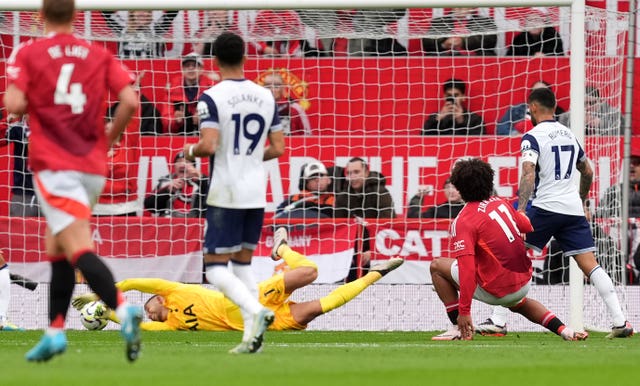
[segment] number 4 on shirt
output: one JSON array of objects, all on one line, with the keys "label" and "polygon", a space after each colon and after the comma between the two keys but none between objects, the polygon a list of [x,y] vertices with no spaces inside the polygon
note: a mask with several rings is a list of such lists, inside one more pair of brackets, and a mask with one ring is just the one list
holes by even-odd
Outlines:
[{"label": "number 4 on shirt", "polygon": [[81,83],[70,83],[71,77],[75,66],[72,62],[62,65],[57,81],[54,97],[54,103],[58,105],[70,105],[72,114],[81,114],[84,110],[84,106],[87,101],[86,95],[83,92]]}]

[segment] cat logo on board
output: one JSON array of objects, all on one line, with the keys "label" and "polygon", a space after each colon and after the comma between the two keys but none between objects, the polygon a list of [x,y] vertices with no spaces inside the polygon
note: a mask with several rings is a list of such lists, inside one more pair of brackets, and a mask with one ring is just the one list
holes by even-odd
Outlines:
[{"label": "cat logo on board", "polygon": [[308,84],[303,80],[292,72],[285,68],[280,68],[274,69],[272,68],[260,73],[255,81],[258,84],[265,87],[269,87],[267,80],[277,86],[282,86],[282,94],[280,98],[285,99],[295,100],[305,111],[309,109],[310,105],[307,95]]}]

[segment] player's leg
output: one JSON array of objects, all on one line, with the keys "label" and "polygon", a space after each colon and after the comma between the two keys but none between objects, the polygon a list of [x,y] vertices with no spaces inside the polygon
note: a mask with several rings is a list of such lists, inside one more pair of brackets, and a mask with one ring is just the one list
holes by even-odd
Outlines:
[{"label": "player's leg", "polygon": [[49,325],[39,343],[27,353],[25,357],[29,361],[47,361],[53,357],[66,351],[67,341],[64,331],[64,325],[68,308],[68,304],[75,284],[75,272],[63,253],[61,248],[57,244],[51,230],[47,227],[45,238],[46,253],[51,266],[51,277],[49,291]]},{"label": "player's leg", "polygon": [[271,255],[273,260],[278,260],[283,259],[290,269],[284,273],[285,291],[288,295],[297,289],[310,284],[317,279],[318,272],[318,268],[316,263],[310,260],[305,256],[289,247],[288,242],[288,233],[285,227],[280,227],[274,233],[274,244]]},{"label": "player's leg", "polygon": [[458,340],[462,337],[457,325],[457,319],[459,314],[458,305],[459,307],[458,287],[458,273],[457,260],[449,258],[439,258],[433,260],[430,265],[430,271],[433,285],[435,290],[445,307],[447,315],[452,325],[447,331],[432,338],[432,340]]},{"label": "player's leg", "polygon": [[633,335],[633,328],[627,320],[623,312],[613,283],[607,272],[597,263],[594,252],[595,246],[589,223],[584,216],[567,216],[566,225],[556,234],[556,239],[566,255],[573,256],[577,264],[595,287],[605,303],[612,318],[614,327],[608,337],[628,337]]},{"label": "player's leg", "polygon": [[[255,330],[254,321],[260,318],[259,329],[268,321],[271,311],[263,307],[257,299],[257,289],[253,291],[237,276],[228,267],[228,262],[234,257],[234,269],[246,280],[253,275],[249,272],[252,252],[258,241],[262,224],[262,217],[258,224],[253,224],[253,243],[243,243],[244,229],[247,225],[245,221],[246,210],[229,209],[209,206],[207,210],[207,229],[204,242],[204,258],[207,280],[214,285],[232,301],[239,306],[243,316],[244,326],[244,332],[241,344],[232,349],[230,353],[250,353],[255,352],[261,347],[261,342],[253,342],[254,330]],[[255,282],[250,286],[257,286]]]},{"label": "player's leg", "polygon": [[585,340],[588,336],[588,332],[575,332],[569,328],[558,318],[541,303],[531,298],[524,298],[517,304],[509,308],[512,311],[522,315],[532,322],[540,325],[560,336],[565,340]]},{"label": "player's leg", "polygon": [[11,294],[11,278],[8,265],[4,259],[2,252],[0,250],[0,331],[17,331],[22,329],[9,322],[8,317],[8,311]]},{"label": "player's leg", "polygon": [[326,296],[320,299],[312,301],[291,304],[289,306],[293,319],[301,325],[306,325],[318,316],[340,307],[353,299],[368,287],[379,280],[387,274],[402,265],[404,261],[402,258],[395,257],[371,267],[368,273],[362,277],[353,281],[338,287]]},{"label": "player's leg", "polygon": [[[126,342],[126,350],[127,358],[132,361],[137,358],[140,347],[139,325],[142,319],[142,308],[128,304],[120,292],[116,289],[111,271],[95,253],[91,235],[89,220],[92,206],[96,201],[104,185],[104,177],[76,172],[62,172],[43,171],[34,175],[37,196],[48,222],[47,252],[54,262],[61,260],[62,255],[71,265],[71,273],[74,267],[78,268],[92,289],[111,309],[115,309],[121,321],[121,332]],[[55,295],[56,308],[66,307],[64,313],[51,314],[56,310],[50,310],[50,314],[54,316],[53,324],[62,316],[61,329],[64,325],[64,318],[71,299],[75,275],[69,275],[69,268],[61,263],[54,268],[52,262],[52,286],[59,280],[68,281],[72,284],[56,284],[59,288]]]}]

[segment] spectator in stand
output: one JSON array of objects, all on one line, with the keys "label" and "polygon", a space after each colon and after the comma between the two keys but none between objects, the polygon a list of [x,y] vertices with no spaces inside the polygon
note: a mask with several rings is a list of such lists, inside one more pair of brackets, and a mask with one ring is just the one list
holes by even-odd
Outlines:
[{"label": "spectator in stand", "polygon": [[422,43],[425,54],[430,55],[467,55],[496,56],[497,34],[496,36],[497,27],[493,19],[485,16],[480,15],[477,8],[453,8],[450,12],[443,17],[433,19],[428,34],[430,35],[443,36],[438,38],[423,38]]},{"label": "spectator in stand", "polygon": [[203,16],[205,20],[204,24],[200,30],[196,32],[195,36],[200,40],[198,43],[194,44],[194,52],[206,57],[211,57],[215,56],[213,49],[213,42],[217,36],[224,32],[238,32],[236,28],[233,27],[230,21],[230,13],[235,11],[219,10],[205,10]]},{"label": "spectator in stand", "polygon": [[160,58],[165,57],[166,46],[161,37],[169,31],[173,22],[179,11],[163,11],[162,16],[158,20],[154,20],[153,15],[153,11],[139,10],[128,11],[127,19],[122,18],[121,14],[114,11],[102,11],[103,16],[107,24],[119,38],[118,45],[118,56],[123,59],[131,59]]},{"label": "spectator in stand", "polygon": [[[533,126],[529,112],[527,103],[525,102],[511,106],[499,120],[496,127],[496,135],[515,135],[519,136],[530,130]],[[541,88],[547,88],[551,90],[551,85],[543,80],[539,80],[532,85],[530,91]],[[556,105],[555,117],[557,117],[565,111],[560,107]]]},{"label": "spectator in stand", "polygon": [[[95,216],[137,216],[143,211],[138,200],[138,187],[137,183],[138,171],[138,165],[140,154],[138,126],[138,119],[132,119],[125,129],[111,146],[107,154],[108,169],[104,187],[91,213]],[[113,114],[117,104],[108,109],[105,129],[111,130]]]},{"label": "spectator in stand", "polygon": [[[585,89],[585,135],[615,136],[622,135],[624,124],[623,117],[620,110],[610,105],[603,100],[600,95],[600,91],[594,86],[588,85]],[[564,125],[570,128],[570,112],[565,112],[559,116],[558,121]]]},{"label": "spectator in stand", "polygon": [[354,217],[378,219],[383,218],[395,218],[394,204],[390,193],[386,187],[386,180],[384,176],[378,172],[370,171],[367,163],[361,157],[354,157],[349,160],[345,168],[346,181],[347,185],[346,190],[336,194],[336,217]]},{"label": "spectator in stand", "polygon": [[[137,91],[140,98],[140,114],[139,131],[141,135],[158,135],[163,133],[163,128],[162,115],[153,102],[147,98],[144,94],[140,92],[140,83],[146,74],[145,70],[139,72],[134,83],[134,89]],[[113,112],[117,106],[117,103],[111,107],[110,111]],[[113,116],[108,112],[107,117]]]},{"label": "spectator in stand", "polygon": [[183,57],[182,62],[182,74],[171,79],[168,101],[165,105],[163,117],[168,133],[173,134],[198,135],[199,116],[196,111],[196,107],[198,99],[203,92],[214,84],[214,75],[211,73],[207,74],[203,73],[203,61],[200,55],[196,53],[191,53]]},{"label": "spectator in stand", "polygon": [[465,108],[466,94],[466,86],[463,80],[452,78],[446,81],[443,86],[443,97],[445,102],[440,111],[441,112],[431,114],[425,122],[421,135],[480,135],[485,133],[484,123],[482,119],[479,115],[469,111]]},{"label": "spectator in stand", "polygon": [[274,70],[264,77],[264,86],[271,91],[276,101],[281,122],[285,135],[311,135],[312,133],[309,120],[303,107],[298,102],[294,101],[289,98],[288,86],[286,85],[282,76],[278,71]]},{"label": "spectator in stand", "polygon": [[185,154],[181,151],[174,157],[173,173],[160,178],[156,187],[150,195],[145,198],[144,203],[144,207],[156,216],[171,217],[204,217],[206,213],[206,199],[208,191],[208,179],[200,173],[196,166],[194,161],[189,161],[185,158]]},{"label": "spectator in stand", "polygon": [[418,193],[411,198],[408,211],[406,216],[409,218],[422,218],[429,219],[438,218],[451,219],[456,218],[459,212],[461,211],[465,204],[459,192],[451,182],[450,178],[448,178],[443,186],[445,195],[447,200],[445,203],[430,207],[422,213],[420,213],[424,196],[430,192],[423,187],[419,189]]},{"label": "spectator in stand", "polygon": [[558,31],[555,27],[550,25],[543,14],[535,11],[527,15],[525,22],[525,31],[521,32],[515,36],[507,51],[507,56],[560,56],[564,55],[563,43]]},{"label": "spectator in stand", "polygon": [[297,57],[312,57],[325,56],[323,45],[321,41],[313,36],[307,39],[298,40],[294,37],[315,35],[313,29],[304,25],[301,21],[297,12],[293,10],[260,10],[257,15],[251,32],[251,36],[282,37],[282,39],[276,40],[268,40],[253,43],[251,48],[257,55],[272,56]]},{"label": "spectator in stand", "polygon": [[13,144],[13,183],[11,190],[11,198],[9,210],[9,215],[17,217],[41,217],[40,207],[34,190],[33,181],[33,174],[29,166],[28,159],[28,141],[30,133],[26,114],[22,119],[16,120],[14,116],[7,117],[8,124],[4,129],[7,133],[0,133],[0,147],[7,146],[11,141]]},{"label": "spectator in stand", "polygon": [[318,161],[314,161],[303,165],[300,175],[299,184],[299,188],[300,192],[289,197],[278,206],[276,210],[276,218],[334,218],[334,213],[335,195],[329,190],[331,183],[331,178],[324,164]]},{"label": "spectator in stand", "polygon": [[[368,165],[362,158],[354,157],[349,160],[345,168],[345,186],[343,191],[336,193],[335,210],[335,218],[356,217],[363,219],[376,219],[395,218],[395,213],[393,199],[386,187],[386,178],[381,174],[370,170]],[[369,269],[371,253],[369,230],[364,226],[362,245],[362,250],[357,252],[354,256],[349,274],[346,279],[347,283],[359,278],[359,271],[363,274]]]}]

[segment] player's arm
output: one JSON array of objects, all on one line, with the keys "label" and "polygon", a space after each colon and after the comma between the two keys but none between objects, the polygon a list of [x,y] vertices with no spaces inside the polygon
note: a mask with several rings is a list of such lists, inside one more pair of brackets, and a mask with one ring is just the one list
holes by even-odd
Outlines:
[{"label": "player's arm", "polygon": [[[149,321],[140,323],[140,328],[145,331],[164,331],[175,330],[163,322],[153,321]],[[120,321],[116,315],[116,313],[114,310],[108,309],[108,314],[103,317],[107,318],[115,323],[120,324]]]},{"label": "player's arm", "polygon": [[5,106],[7,113],[20,117],[26,113],[28,104],[27,98],[25,93],[19,88],[14,84],[9,84],[9,85],[4,95],[3,102]]},{"label": "player's arm", "polygon": [[464,339],[471,339],[474,331],[471,316],[471,306],[474,292],[477,286],[475,271],[475,256],[472,254],[465,254],[467,255],[458,256],[459,282],[459,308],[458,326]]},{"label": "player's arm", "polygon": [[113,144],[124,130],[134,114],[138,110],[139,100],[138,95],[132,85],[127,85],[118,92],[119,103],[114,113],[111,127],[107,132],[107,138],[109,145]]},{"label": "player's arm", "polygon": [[592,184],[593,178],[593,169],[592,169],[588,159],[585,156],[585,158],[577,162],[576,167],[581,174],[580,178],[579,187],[579,194],[584,204],[588,198],[588,195]]},{"label": "player's arm", "polygon": [[197,144],[187,144],[183,147],[186,160],[193,160],[198,157],[208,157],[214,154],[219,144],[219,120],[217,107],[215,101],[206,93],[200,96],[196,107],[200,122],[199,126],[200,130],[200,138]]},{"label": "player's arm", "polygon": [[150,278],[129,278],[116,283],[116,287],[120,290],[124,292],[132,290],[136,290],[142,292],[156,294],[165,293],[174,289],[180,285],[180,283],[175,282],[162,279]]},{"label": "player's arm", "polygon": [[265,161],[280,157],[284,153],[285,147],[284,135],[282,131],[270,132],[268,136],[269,140],[269,145],[265,149],[263,159]]},{"label": "player's arm", "polygon": [[269,145],[265,149],[263,157],[263,161],[267,161],[272,159],[277,158],[283,154],[285,149],[284,136],[283,129],[280,120],[277,104],[274,99],[274,106],[272,120],[270,125],[268,137],[269,141]]},{"label": "player's arm", "polygon": [[521,144],[521,177],[518,188],[518,211],[524,213],[526,210],[528,202],[532,195],[535,187],[535,169],[538,161],[539,153],[539,146],[536,138],[529,134],[525,134],[522,139]]}]

